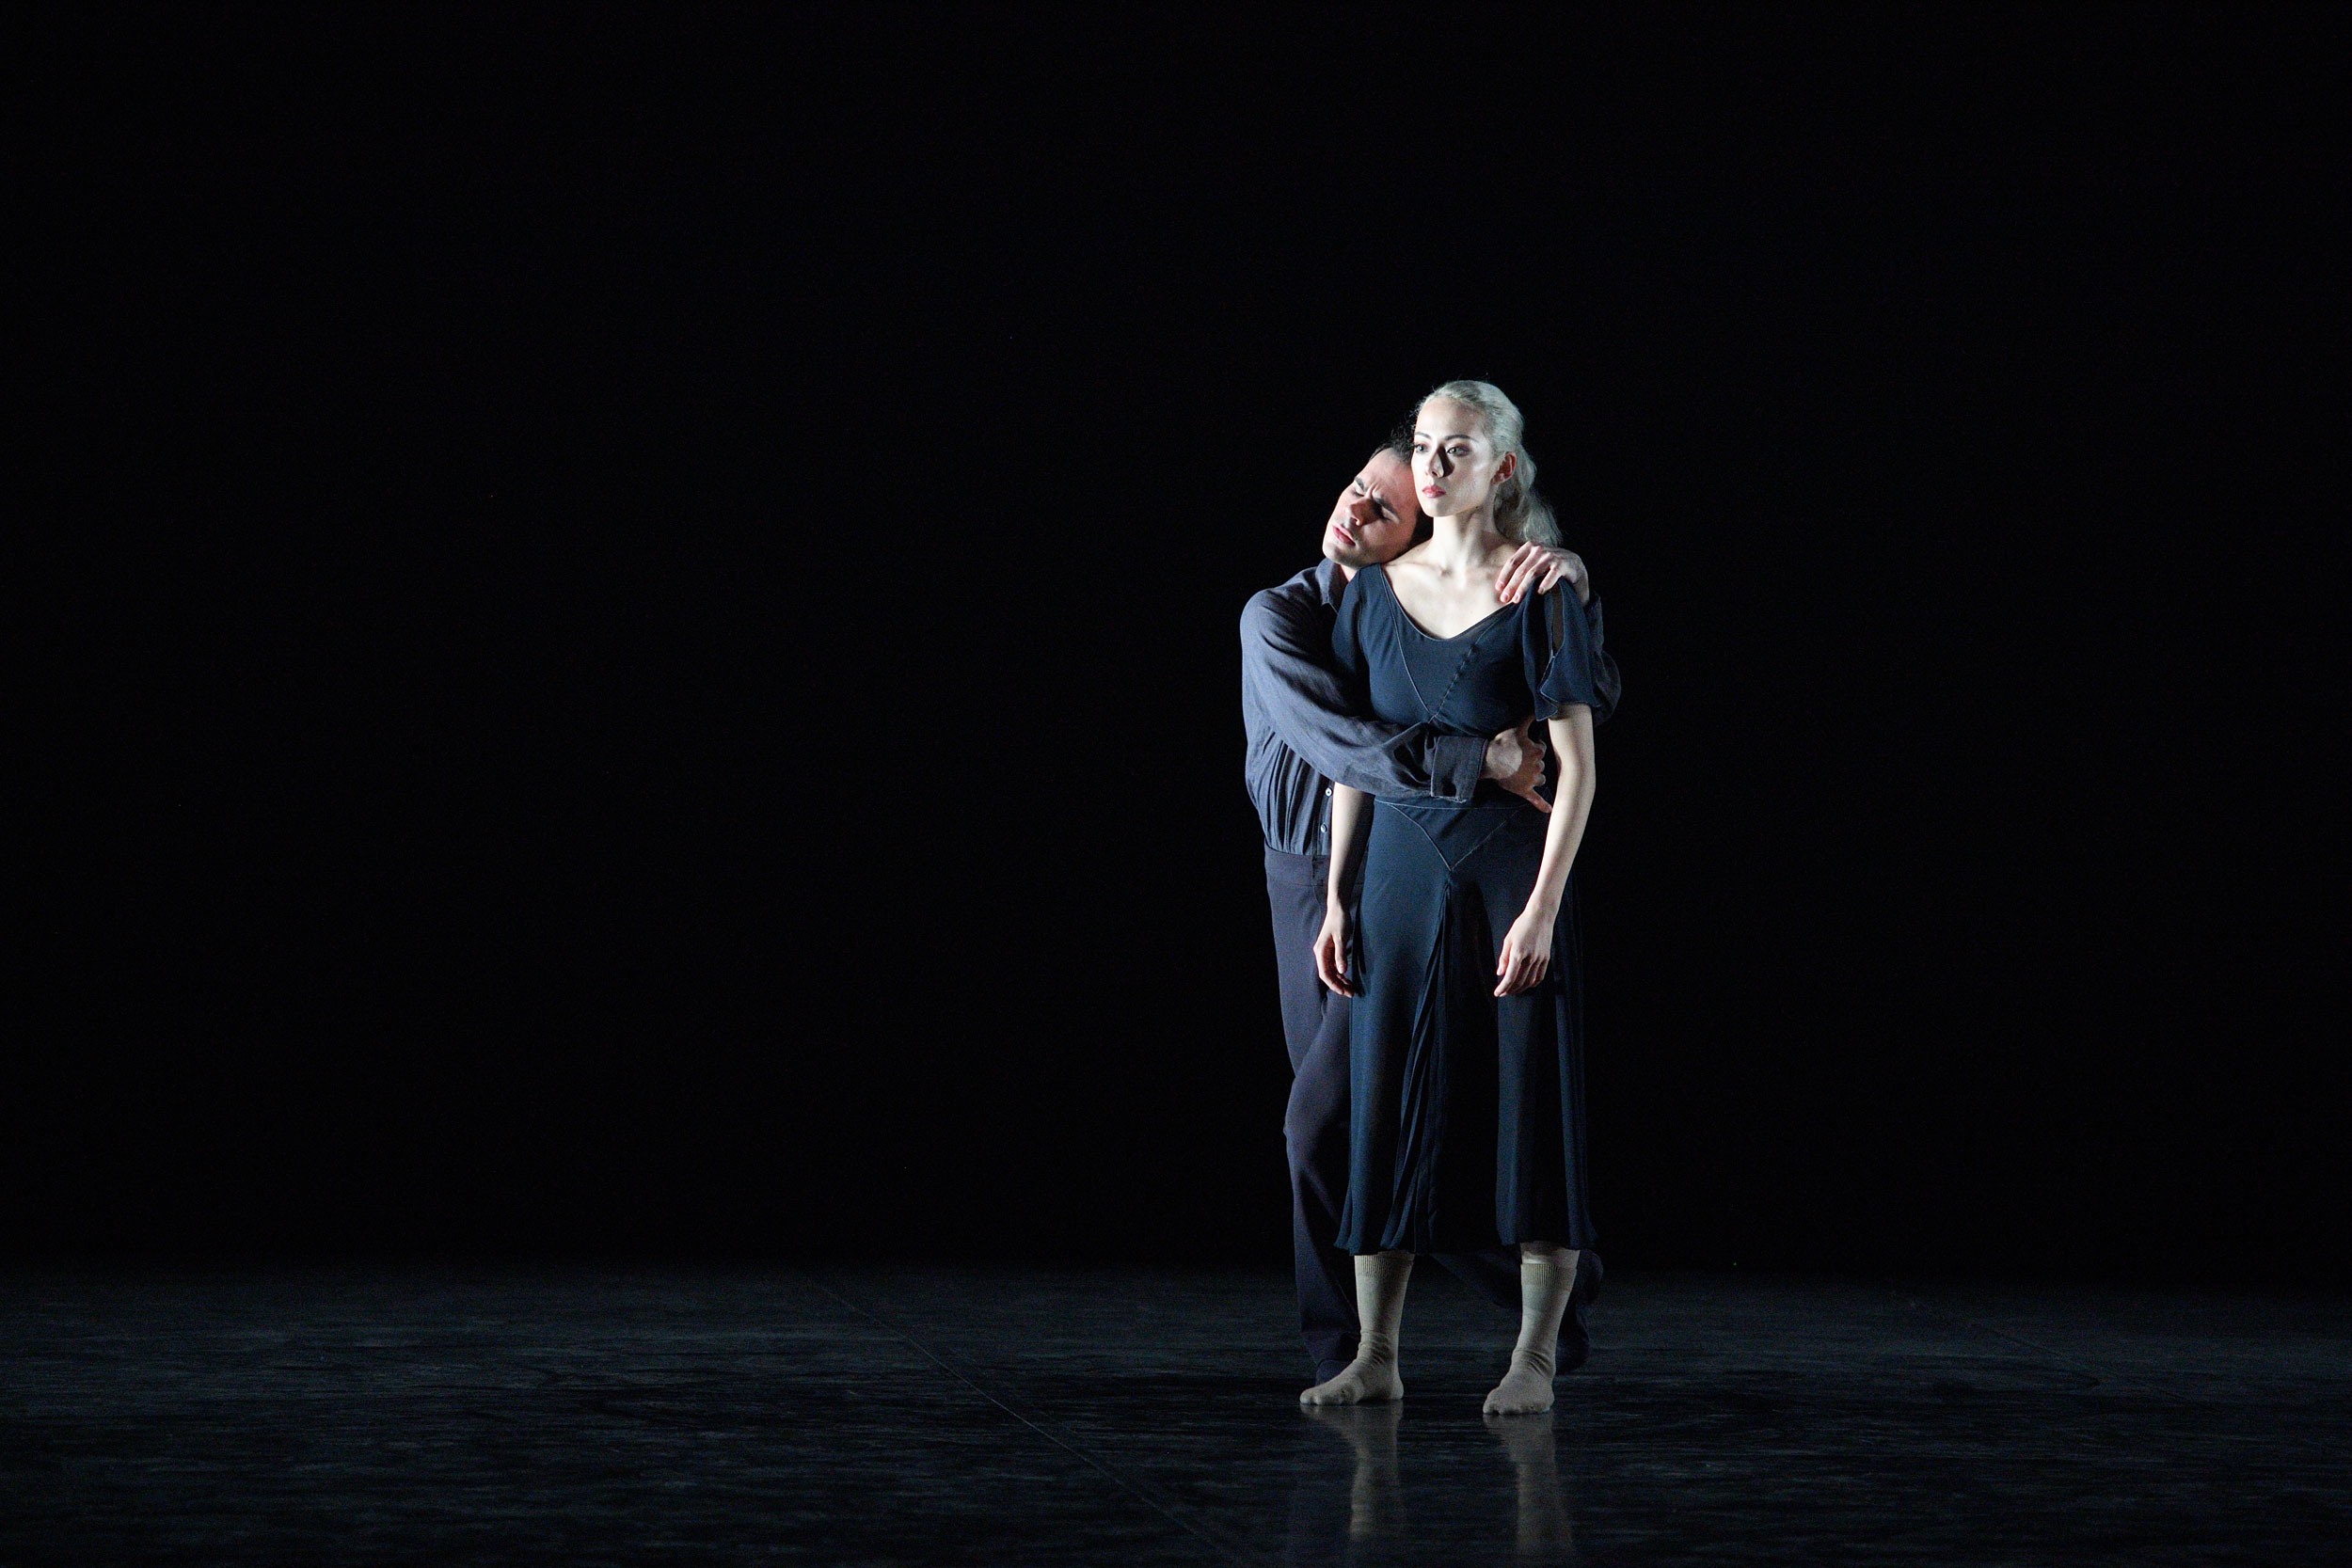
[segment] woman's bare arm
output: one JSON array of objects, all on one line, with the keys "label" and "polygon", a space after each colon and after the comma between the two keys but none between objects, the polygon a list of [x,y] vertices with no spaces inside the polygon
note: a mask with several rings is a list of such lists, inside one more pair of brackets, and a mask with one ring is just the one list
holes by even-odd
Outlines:
[{"label": "woman's bare arm", "polygon": [[[1548,723],[1550,739],[1561,759],[1561,776],[1549,822],[1542,862],[1529,901],[1502,942],[1498,962],[1497,997],[1531,990],[1544,980],[1550,960],[1553,928],[1593,800],[1597,781],[1591,708],[1579,704]],[[1338,868],[1335,816],[1334,875]]]},{"label": "woman's bare arm", "polygon": [[1372,801],[1368,793],[1342,784],[1334,784],[1330,825],[1331,851],[1327,895],[1327,918],[1314,944],[1315,964],[1322,983],[1337,994],[1352,997],[1355,993],[1346,979],[1348,936],[1346,910],[1360,871],[1371,822]]}]

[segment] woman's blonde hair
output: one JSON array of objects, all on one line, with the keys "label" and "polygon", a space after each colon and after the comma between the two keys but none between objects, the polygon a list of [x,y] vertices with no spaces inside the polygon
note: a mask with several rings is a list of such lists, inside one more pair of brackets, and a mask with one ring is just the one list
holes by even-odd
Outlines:
[{"label": "woman's blonde hair", "polygon": [[1534,491],[1535,464],[1523,446],[1524,420],[1518,406],[1497,387],[1480,380],[1454,380],[1433,389],[1421,402],[1448,401],[1471,408],[1481,416],[1486,436],[1499,456],[1514,452],[1518,459],[1512,476],[1495,488],[1492,517],[1498,531],[1513,542],[1557,546],[1563,539],[1551,507]]}]

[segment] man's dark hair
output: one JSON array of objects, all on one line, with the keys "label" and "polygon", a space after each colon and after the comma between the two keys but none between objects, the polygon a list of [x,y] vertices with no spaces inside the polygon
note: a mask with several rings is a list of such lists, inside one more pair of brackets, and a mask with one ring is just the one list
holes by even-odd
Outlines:
[{"label": "man's dark hair", "polygon": [[[1396,426],[1382,449],[1409,469],[1412,464],[1412,428],[1409,422]],[[1417,496],[1415,501],[1419,515],[1410,545],[1418,545],[1432,537],[1434,531],[1434,522],[1424,510],[1420,510]]]}]

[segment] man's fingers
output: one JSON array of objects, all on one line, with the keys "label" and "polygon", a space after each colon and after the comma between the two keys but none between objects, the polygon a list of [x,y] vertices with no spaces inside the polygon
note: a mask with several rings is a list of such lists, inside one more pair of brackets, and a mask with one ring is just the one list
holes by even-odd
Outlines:
[{"label": "man's fingers", "polygon": [[1507,604],[1523,597],[1528,590],[1538,585],[1538,579],[1547,569],[1557,570],[1557,557],[1545,546],[1530,543],[1519,546],[1498,577],[1498,597]]},{"label": "man's fingers", "polygon": [[1530,569],[1538,558],[1536,546],[1521,545],[1499,574],[1497,591],[1499,599],[1506,605],[1517,601],[1523,593]]},{"label": "man's fingers", "polygon": [[1526,800],[1543,813],[1549,814],[1552,808],[1536,790],[1543,775],[1546,741],[1534,733],[1535,721],[1532,716],[1518,727],[1517,739],[1522,751],[1522,770],[1504,785],[1507,789]]}]

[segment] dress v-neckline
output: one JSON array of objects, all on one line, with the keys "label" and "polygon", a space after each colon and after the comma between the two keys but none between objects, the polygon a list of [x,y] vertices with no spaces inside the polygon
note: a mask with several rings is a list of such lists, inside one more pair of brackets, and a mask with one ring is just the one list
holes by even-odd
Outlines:
[{"label": "dress v-neckline", "polygon": [[1442,643],[1455,642],[1481,630],[1505,613],[1512,606],[1502,605],[1479,621],[1452,635],[1441,637],[1428,631],[1418,624],[1395,593],[1392,582],[1383,564],[1379,569],[1382,582],[1401,620],[1416,634],[1432,642]]}]

